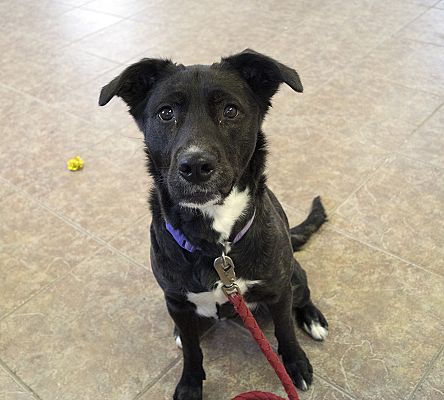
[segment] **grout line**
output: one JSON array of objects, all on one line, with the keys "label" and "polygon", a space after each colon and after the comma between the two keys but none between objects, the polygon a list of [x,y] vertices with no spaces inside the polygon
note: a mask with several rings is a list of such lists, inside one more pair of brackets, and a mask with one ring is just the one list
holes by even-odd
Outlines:
[{"label": "grout line", "polygon": [[27,392],[33,396],[36,400],[41,400],[41,397],[37,395],[37,393],[29,386],[18,376],[12,371],[2,359],[0,359],[0,368],[3,368],[6,373],[22,388]]},{"label": "grout line", "polygon": [[444,279],[444,277],[438,273],[423,266],[419,265],[400,256],[383,249],[363,240],[359,239],[344,231],[338,228],[333,225],[329,225],[326,229],[330,229],[339,234],[348,238],[349,239],[366,246],[367,247],[385,254],[386,255],[399,260],[407,264],[415,267],[420,269],[425,272],[432,274],[441,279]]},{"label": "grout line", "polygon": [[14,314],[28,303],[31,301],[41,293],[49,289],[54,286],[59,282],[64,279],[69,275],[71,275],[74,269],[79,265],[95,257],[104,247],[99,246],[90,256],[86,257],[80,261],[76,264],[70,267],[67,271],[46,284],[39,289],[34,292],[28,297],[19,304],[9,311],[2,316],[0,316],[0,323],[7,318]]},{"label": "grout line", "polygon": [[420,387],[424,382],[427,378],[431,370],[434,366],[436,361],[440,357],[444,350],[444,344],[439,351],[433,356],[430,362],[423,375],[415,387],[410,395],[407,399],[407,400],[411,400],[418,391]]},{"label": "grout line", "polygon": [[[169,364],[169,366],[164,368],[161,373],[148,384],[135,396],[133,400],[138,400],[145,394],[157,383],[173,368],[182,360],[183,356],[179,355],[176,359]],[[204,339],[204,338],[216,329],[217,322],[210,327],[201,335],[200,340]]]},{"label": "grout line", "polygon": [[412,24],[420,18],[430,10],[431,10],[433,6],[429,6],[418,4],[419,6],[424,7],[424,11],[419,14],[396,31],[390,35],[388,36],[391,37],[393,37],[392,38],[399,35],[405,28]]},{"label": "grout line", "polygon": [[[333,215],[347,202],[372,178],[379,172],[382,167],[388,163],[392,162],[392,157],[401,155],[402,156],[412,160],[419,161],[429,166],[431,165],[435,167],[440,168],[440,167],[431,164],[426,161],[418,159],[405,155],[399,151],[393,151],[386,154],[386,155],[381,162],[374,171],[369,174],[350,194],[345,200],[335,207],[329,212],[329,216]],[[426,117],[419,125],[412,130],[408,136],[400,146],[403,147],[414,134],[420,129],[421,129],[428,120],[437,113],[444,104],[444,101],[436,107],[431,114]],[[377,147],[382,148],[377,145]]]},{"label": "grout line", "polygon": [[133,399],[134,400],[138,400],[140,399],[157,383],[171,370],[177,365],[179,364],[183,356],[179,355],[177,357],[164,368],[162,370],[157,376],[141,390]]},{"label": "grout line", "polygon": [[[45,291],[49,288],[54,285],[65,277],[71,272],[69,271],[65,273],[56,278],[39,289],[31,294],[31,295],[24,300],[18,305],[2,316],[0,318],[0,323],[20,309],[37,296],[44,291]],[[86,260],[87,259],[80,261],[82,262]]]},{"label": "grout line", "polygon": [[[140,263],[116,248],[109,243],[105,240],[84,228],[80,225],[64,215],[62,212],[53,209],[49,207],[41,201],[29,195],[26,191],[0,176],[0,180],[9,185],[18,193],[24,196],[29,200],[55,216],[78,231],[86,236],[91,238],[114,253],[122,257],[132,264],[139,267],[143,268],[151,272],[150,268]],[[116,233],[115,237],[129,227],[125,226],[121,231]],[[140,219],[144,216],[142,216],[138,219]]]},{"label": "grout line", "polygon": [[444,168],[444,166],[435,164],[432,163],[420,158],[415,158],[414,156],[407,154],[403,153],[401,149],[400,151],[395,151],[394,153],[395,155],[400,157],[405,158],[411,161],[416,162],[423,164],[423,165],[431,168],[435,168],[439,170],[443,170]]},{"label": "grout line", "polygon": [[[119,67],[122,67],[124,64],[122,62],[112,59],[103,56],[84,49],[78,48],[72,48],[72,50],[77,50],[89,55],[109,62],[115,64],[112,68],[106,70],[98,75],[97,75],[92,79],[93,80],[98,77],[103,75],[108,72]],[[92,80],[89,80],[86,83],[90,82]]]},{"label": "grout line", "polygon": [[[443,100],[444,98],[443,94],[438,92],[430,91],[403,83],[391,79],[382,74],[377,76],[378,80],[389,83],[394,86],[396,86],[413,91],[432,96],[441,100]],[[355,82],[360,77],[353,73],[350,69],[341,71],[343,75],[347,75],[351,77],[350,81],[354,80]],[[364,61],[364,59],[361,60]]]},{"label": "grout line", "polygon": [[366,177],[364,177],[360,184],[358,184],[356,188],[347,196],[343,202],[339,203],[336,207],[332,208],[328,215],[330,218],[347,202],[363,187],[381,170],[383,166],[384,166],[388,163],[392,162],[393,153],[387,153],[376,167],[374,171],[370,172]]},{"label": "grout line", "polygon": [[78,4],[74,6],[73,7],[72,4],[66,2],[62,0],[55,0],[58,4],[71,6],[74,8],[76,9],[81,7],[93,1],[94,0],[84,0],[84,3]]},{"label": "grout line", "polygon": [[[119,20],[95,31],[73,40],[69,42],[67,42],[65,47],[68,47],[83,40],[103,31],[120,23],[129,19],[128,17],[118,17],[121,19]],[[80,6],[76,8],[86,11],[94,12],[97,14],[101,14],[109,16],[112,16],[109,14],[103,13],[92,10],[87,10]]]},{"label": "grout line", "polygon": [[[93,2],[94,1],[88,1],[88,2],[78,7],[79,8],[83,10],[97,12],[95,13],[100,13],[106,15],[116,17],[125,19],[129,19],[131,17],[129,16],[125,16],[110,12],[105,11],[101,11],[91,8],[88,7],[89,4]],[[135,14],[131,14],[132,17]],[[142,11],[141,9],[139,12]]]},{"label": "grout line", "polygon": [[314,377],[315,376],[320,380],[332,387],[339,392],[347,397],[352,400],[356,400],[356,399],[353,395],[349,393],[336,383],[332,382],[323,376],[317,373],[314,373]]},{"label": "grout line", "polygon": [[[413,135],[417,130],[418,130],[423,127],[425,123],[429,121],[444,105],[444,101],[438,105],[432,112],[431,114],[430,114],[421,122],[419,124],[412,132]],[[442,94],[441,96],[438,97],[442,97]],[[408,139],[407,137],[406,142]],[[428,91],[427,93],[429,93]]]},{"label": "grout line", "polygon": [[[444,44],[440,44],[433,42],[432,42],[425,40],[409,38],[406,37],[405,39],[403,37],[403,40],[409,40],[409,41],[418,43],[419,44],[424,44],[436,47],[440,49],[444,48]],[[444,11],[444,9],[440,9],[440,10]],[[436,50],[439,51],[443,51],[441,50]]]},{"label": "grout line", "polygon": [[20,90],[13,87],[0,82],[0,87],[14,92],[23,96],[44,106],[48,108],[52,109],[56,112],[62,112],[70,116],[80,120],[86,123],[92,127],[97,128],[92,122],[78,115],[72,113],[64,109],[62,109],[51,103],[48,103],[43,100],[28,93]]}]

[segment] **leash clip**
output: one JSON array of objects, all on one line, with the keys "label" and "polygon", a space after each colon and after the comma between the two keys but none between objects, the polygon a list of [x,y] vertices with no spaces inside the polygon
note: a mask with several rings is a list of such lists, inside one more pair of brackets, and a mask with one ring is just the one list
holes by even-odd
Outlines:
[{"label": "leash clip", "polygon": [[215,259],[214,262],[214,267],[219,276],[222,283],[222,289],[224,293],[227,297],[232,294],[236,293],[240,293],[239,288],[235,282],[236,281],[236,277],[234,268],[234,264],[231,258],[223,253],[222,252],[222,256]]}]

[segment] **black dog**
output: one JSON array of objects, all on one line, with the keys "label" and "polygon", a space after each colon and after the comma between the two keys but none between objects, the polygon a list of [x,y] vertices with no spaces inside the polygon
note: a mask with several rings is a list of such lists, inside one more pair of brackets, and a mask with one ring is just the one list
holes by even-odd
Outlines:
[{"label": "black dog", "polygon": [[289,374],[298,388],[305,390],[312,381],[312,367],[295,336],[294,321],[316,340],[323,340],[328,334],[326,319],[311,301],[305,272],[293,257],[293,252],[303,245],[327,218],[319,198],[314,199],[310,216],[300,226],[290,229],[281,205],[265,183],[266,142],[261,126],[272,97],[283,82],[299,93],[303,90],[298,74],[293,70],[270,58],[249,49],[209,66],[197,65],[189,66],[177,65],[168,60],[144,59],[132,65],[102,89],[98,104],[105,105],[116,95],[124,100],[145,138],[149,172],[155,181],[150,200],[153,217],[151,228],[151,261],[154,274],[165,295],[168,310],[175,323],[183,348],[184,363],[182,376],[176,388],[174,400],[202,399],[202,382],[205,378],[202,353],[199,342],[199,321],[201,317],[215,317],[226,299],[221,289],[222,285],[212,263],[225,252],[234,260],[238,286],[248,303],[266,304],[273,319],[279,352]]}]

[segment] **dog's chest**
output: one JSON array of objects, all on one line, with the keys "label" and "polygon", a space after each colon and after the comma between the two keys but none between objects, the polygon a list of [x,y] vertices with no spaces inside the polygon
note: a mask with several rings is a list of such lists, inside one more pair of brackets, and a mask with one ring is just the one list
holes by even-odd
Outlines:
[{"label": "dog's chest", "polygon": [[[227,302],[228,300],[222,289],[222,283],[218,281],[215,288],[211,291],[196,293],[191,292],[187,293],[187,299],[196,306],[196,313],[204,317],[217,317],[217,304],[221,305]],[[261,280],[247,280],[240,278],[235,281],[242,295],[245,295],[250,288],[261,283]],[[247,304],[252,307],[256,304]]]}]

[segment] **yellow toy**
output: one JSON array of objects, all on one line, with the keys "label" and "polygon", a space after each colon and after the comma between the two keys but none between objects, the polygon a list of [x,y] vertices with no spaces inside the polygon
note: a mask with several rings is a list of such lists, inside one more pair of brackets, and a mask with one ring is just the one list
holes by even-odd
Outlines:
[{"label": "yellow toy", "polygon": [[81,156],[76,156],[76,157],[71,159],[67,161],[67,168],[72,171],[75,171],[83,168],[84,164],[83,160],[79,157]]}]

